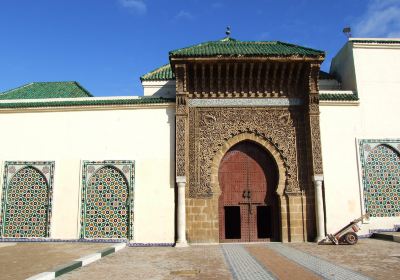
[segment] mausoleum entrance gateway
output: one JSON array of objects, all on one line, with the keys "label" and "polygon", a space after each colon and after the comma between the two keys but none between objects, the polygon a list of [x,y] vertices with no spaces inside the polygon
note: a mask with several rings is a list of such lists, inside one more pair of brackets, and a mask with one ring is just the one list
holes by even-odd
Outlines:
[{"label": "mausoleum entrance gateway", "polygon": [[321,238],[324,226],[321,189],[322,179],[322,161],[320,144],[318,79],[319,69],[324,57],[323,52],[280,42],[243,42],[228,38],[219,41],[214,41],[170,52],[170,62],[176,78],[176,169],[178,192],[178,233],[177,246],[186,244],[186,235],[189,242],[263,241],[268,239],[286,241],[303,241]]},{"label": "mausoleum entrance gateway", "polygon": [[221,161],[219,168],[218,175],[219,184],[221,188],[221,194],[219,198],[219,235],[221,242],[231,242],[235,241],[246,242],[279,240],[279,230],[278,232],[279,221],[278,208],[276,196],[277,176],[277,169],[274,161],[260,145],[246,140],[235,145],[226,153]]}]

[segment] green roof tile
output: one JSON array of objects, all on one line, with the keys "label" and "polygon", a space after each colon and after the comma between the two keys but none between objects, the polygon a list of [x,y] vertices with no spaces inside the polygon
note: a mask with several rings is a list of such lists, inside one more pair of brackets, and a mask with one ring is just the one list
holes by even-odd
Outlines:
[{"label": "green roof tile", "polygon": [[375,39],[371,38],[373,39],[351,39],[350,42],[357,43],[375,44],[400,44],[400,40],[398,39],[389,40],[381,39]]},{"label": "green roof tile", "polygon": [[21,99],[37,99],[60,98],[66,98],[89,97],[93,97],[90,93],[77,82],[71,81],[73,82],[36,82],[32,83],[10,90],[4,92],[0,94],[0,100]]},{"label": "green roof tile", "polygon": [[170,64],[166,64],[140,77],[141,81],[159,81],[174,80],[175,78],[175,76],[173,72],[172,71]]},{"label": "green roof tile", "polygon": [[169,52],[170,57],[204,57],[227,56],[227,57],[234,56],[246,56],[269,57],[289,57],[293,56],[302,57],[313,57],[317,58],[325,56],[325,52],[292,44],[290,44],[278,41],[241,41],[230,38],[226,38],[218,41],[211,41],[188,47]]},{"label": "green roof tile", "polygon": [[84,100],[72,100],[50,101],[18,102],[14,102],[4,103],[0,102],[0,109],[32,108],[45,107],[63,107],[86,106],[96,106],[119,105],[124,105],[147,104],[154,104],[171,103],[175,102],[175,98],[166,98],[158,97],[160,98],[145,97],[134,99],[120,99]]},{"label": "green roof tile", "polygon": [[[172,71],[170,64],[169,64],[162,66],[140,77],[141,81],[162,81],[175,80],[175,76],[173,72]],[[319,78],[322,79],[333,80],[336,78],[330,74],[326,72],[322,71],[320,71]]]},{"label": "green roof tile", "polygon": [[353,94],[349,94],[333,93],[326,94],[322,93],[320,95],[320,100],[323,101],[358,101],[359,99],[358,95],[355,91]]}]

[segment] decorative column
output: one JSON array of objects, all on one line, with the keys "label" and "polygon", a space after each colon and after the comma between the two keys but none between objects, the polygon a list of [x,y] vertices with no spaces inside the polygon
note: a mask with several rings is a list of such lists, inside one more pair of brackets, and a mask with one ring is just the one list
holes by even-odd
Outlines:
[{"label": "decorative column", "polygon": [[319,105],[319,89],[318,85],[320,66],[321,62],[317,61],[309,64],[309,69],[308,86],[309,90],[307,114],[307,126],[308,146],[309,168],[314,186],[315,210],[315,220],[317,232],[316,242],[320,241],[325,235],[324,229],[325,225],[324,219],[323,196],[322,190],[323,172],[321,142],[320,132]]},{"label": "decorative column", "polygon": [[176,247],[184,247],[188,246],[186,238],[186,207],[185,203],[186,181],[186,177],[188,150],[187,144],[188,132],[188,107],[187,103],[188,95],[186,92],[186,68],[184,64],[175,65],[176,87],[176,136],[175,134],[176,142],[176,173],[177,195],[177,236]]},{"label": "decorative column", "polygon": [[317,236],[315,241],[318,242],[325,238],[324,224],[325,226],[324,218],[323,197],[322,193],[322,189],[323,175],[314,175],[313,177],[314,187],[315,193],[314,191],[315,199],[315,204],[316,220]]},{"label": "decorative column", "polygon": [[186,177],[184,176],[176,176],[176,181],[178,189],[178,195],[177,216],[177,236],[176,247],[184,247],[188,246],[188,244],[186,238],[186,216],[185,197]]}]

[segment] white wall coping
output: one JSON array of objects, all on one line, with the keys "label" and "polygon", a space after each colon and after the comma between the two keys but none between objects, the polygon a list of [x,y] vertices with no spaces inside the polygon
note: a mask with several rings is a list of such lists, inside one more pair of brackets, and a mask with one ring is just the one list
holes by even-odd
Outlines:
[{"label": "white wall coping", "polygon": [[14,99],[0,100],[0,103],[28,103],[47,102],[51,102],[72,101],[89,101],[110,100],[136,100],[141,98],[144,96],[107,96],[105,97],[87,97],[65,98],[56,98],[34,99]]},{"label": "white wall coping", "polygon": [[145,87],[158,87],[167,86],[171,86],[171,87],[176,85],[176,81],[174,80],[165,80],[163,81],[142,81],[142,86]]}]

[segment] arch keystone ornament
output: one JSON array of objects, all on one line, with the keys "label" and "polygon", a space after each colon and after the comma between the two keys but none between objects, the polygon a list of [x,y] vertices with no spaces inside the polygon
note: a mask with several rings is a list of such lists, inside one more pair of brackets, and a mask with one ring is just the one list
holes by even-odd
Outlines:
[{"label": "arch keystone ornament", "polygon": [[42,162],[38,161],[32,162],[16,162],[6,161],[5,164],[2,197],[2,206],[0,218],[0,227],[1,236],[7,238],[45,238],[50,236],[52,209],[53,176],[54,170],[54,162]]}]

